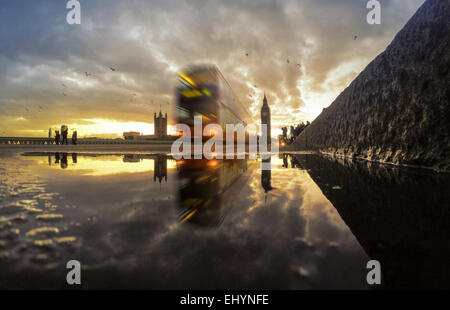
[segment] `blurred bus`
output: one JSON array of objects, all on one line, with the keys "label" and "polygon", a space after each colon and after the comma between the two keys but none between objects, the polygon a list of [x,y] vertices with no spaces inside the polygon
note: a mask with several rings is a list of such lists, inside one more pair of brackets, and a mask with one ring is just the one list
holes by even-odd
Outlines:
[{"label": "blurred bus", "polygon": [[[195,66],[190,66],[178,73],[178,86],[176,89],[176,97],[177,119],[178,123],[190,126],[192,138],[194,134],[194,116],[200,116],[202,119],[202,132],[206,125],[214,123],[221,125],[224,136],[226,131],[226,124],[241,124],[245,126],[250,119],[250,115],[246,109],[241,104],[222,74],[216,66],[210,65],[199,65]],[[212,132],[209,136],[216,134]]]}]

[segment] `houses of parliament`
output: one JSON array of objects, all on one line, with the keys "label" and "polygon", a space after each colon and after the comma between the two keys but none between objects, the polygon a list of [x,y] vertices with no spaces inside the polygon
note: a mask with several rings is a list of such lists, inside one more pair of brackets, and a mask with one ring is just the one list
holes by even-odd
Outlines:
[{"label": "houses of parliament", "polygon": [[166,112],[164,116],[163,117],[161,109],[159,113],[159,115],[155,111],[154,116],[154,134],[152,135],[144,135],[138,132],[131,131],[129,132],[125,132],[124,131],[123,136],[125,140],[144,140],[161,139],[165,139],[170,138],[167,133],[168,117]]}]

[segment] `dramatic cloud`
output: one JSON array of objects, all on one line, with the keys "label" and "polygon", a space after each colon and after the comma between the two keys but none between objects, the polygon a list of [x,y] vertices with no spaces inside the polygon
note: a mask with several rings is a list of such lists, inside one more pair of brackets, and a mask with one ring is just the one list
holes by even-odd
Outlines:
[{"label": "dramatic cloud", "polygon": [[[267,94],[272,111],[275,134],[282,124],[290,124],[313,119],[337,96],[376,55],[383,51],[396,34],[424,0],[381,1],[382,12],[381,25],[367,25],[366,20],[366,1],[316,0],[261,1],[177,0],[139,1],[81,1],[82,25],[67,25],[65,1],[18,1],[9,1],[0,7],[0,135],[43,135],[48,128],[66,123],[83,134],[91,134],[121,132],[120,125],[110,128],[111,120],[121,123],[153,123],[152,114],[161,107],[172,117],[174,113],[173,92],[176,71],[191,63],[212,63],[219,67],[232,86],[243,105],[249,109],[257,123],[263,92]],[[95,123],[86,128],[83,122]]]}]

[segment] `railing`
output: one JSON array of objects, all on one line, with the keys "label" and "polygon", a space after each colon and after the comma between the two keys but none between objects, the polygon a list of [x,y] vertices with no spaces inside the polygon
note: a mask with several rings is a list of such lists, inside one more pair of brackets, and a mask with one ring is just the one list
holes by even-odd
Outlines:
[{"label": "railing", "polygon": [[[134,140],[112,139],[78,139],[76,144],[165,144],[170,143],[175,139],[170,138],[162,140]],[[0,137],[0,144],[21,145],[55,145],[56,143],[54,138],[41,138],[19,137]],[[69,137],[68,141],[69,145],[72,144],[72,141]]]},{"label": "railing", "polygon": [[0,137],[0,144],[18,144],[22,145],[37,144],[55,144],[55,140],[51,138],[39,138],[19,137]]},{"label": "railing", "polygon": [[134,140],[112,139],[79,139],[78,141],[77,139],[77,144],[166,144],[171,143],[175,140],[174,139],[154,140]]}]

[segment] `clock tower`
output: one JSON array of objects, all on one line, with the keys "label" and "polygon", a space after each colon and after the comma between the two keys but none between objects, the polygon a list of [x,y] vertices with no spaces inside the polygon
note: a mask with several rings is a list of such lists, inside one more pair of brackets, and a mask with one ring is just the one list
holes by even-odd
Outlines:
[{"label": "clock tower", "polygon": [[270,109],[268,105],[267,100],[265,93],[264,92],[263,106],[262,104],[261,113],[261,124],[266,124],[267,126],[267,145],[271,145],[271,118]]}]

